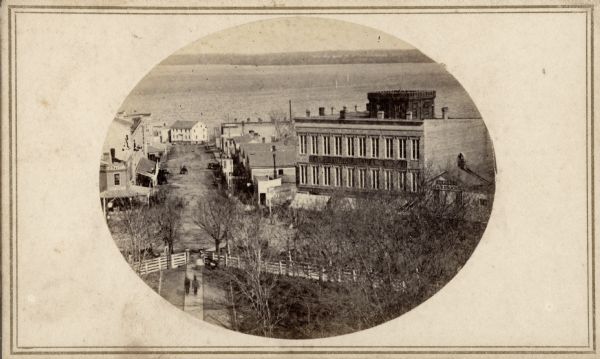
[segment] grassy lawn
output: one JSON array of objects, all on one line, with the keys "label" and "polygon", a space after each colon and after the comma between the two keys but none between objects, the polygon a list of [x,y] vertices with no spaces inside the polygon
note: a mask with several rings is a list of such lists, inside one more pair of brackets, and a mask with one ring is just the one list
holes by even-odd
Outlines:
[{"label": "grassy lawn", "polygon": [[231,329],[232,306],[228,296],[229,290],[228,282],[225,278],[223,270],[219,269],[215,270],[210,270],[205,267],[203,271],[203,304],[204,320],[212,324]]},{"label": "grassy lawn", "polygon": [[[161,292],[159,294],[170,303],[183,310],[185,293],[184,288],[184,279],[186,271],[185,267],[181,267],[176,269],[164,270],[163,272],[163,276]],[[141,277],[147,285],[151,287],[154,291],[158,292],[160,272],[155,272]]]},{"label": "grassy lawn", "polygon": [[[346,285],[340,285],[333,283],[321,283],[311,280],[279,276],[270,302],[275,314],[283,316],[275,329],[274,337],[294,339],[303,339],[325,337],[344,334],[363,329],[356,325],[356,318],[346,308],[353,305],[352,298]],[[204,308],[206,321],[223,326],[219,321],[231,319],[233,315],[228,275],[234,274],[239,270],[232,268],[213,270],[205,269],[203,277],[205,296]],[[256,318],[246,300],[234,289],[237,329],[241,332],[253,335],[261,335],[256,326]]]}]

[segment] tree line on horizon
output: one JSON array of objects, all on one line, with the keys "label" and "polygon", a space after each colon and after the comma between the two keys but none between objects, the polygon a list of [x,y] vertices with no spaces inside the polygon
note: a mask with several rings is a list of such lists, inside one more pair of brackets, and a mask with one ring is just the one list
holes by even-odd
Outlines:
[{"label": "tree line on horizon", "polygon": [[239,65],[263,66],[302,65],[337,64],[382,63],[432,63],[433,61],[418,50],[414,49],[399,49],[397,50],[364,50],[344,51],[340,50],[332,51],[299,52],[279,53],[251,54],[206,54],[202,53],[194,54],[184,54],[174,55],[164,60],[161,64],[166,65],[202,65],[218,64]]}]

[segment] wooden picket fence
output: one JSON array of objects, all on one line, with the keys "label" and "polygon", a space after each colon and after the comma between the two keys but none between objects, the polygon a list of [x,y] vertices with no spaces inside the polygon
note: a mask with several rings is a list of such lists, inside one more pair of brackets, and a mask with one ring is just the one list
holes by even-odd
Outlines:
[{"label": "wooden picket fence", "polygon": [[156,258],[145,260],[141,262],[135,262],[131,264],[132,267],[138,274],[143,275],[150,273],[155,272],[162,270],[169,269],[169,261],[171,268],[178,268],[179,266],[186,265],[189,261],[189,252],[188,251],[179,253],[170,255],[170,262],[168,256],[163,256]]},{"label": "wooden picket fence", "polygon": [[[324,282],[353,283],[365,279],[365,274],[361,273],[357,270],[349,268],[321,267],[311,263],[301,262],[278,261],[276,262],[265,262],[261,263],[261,271],[278,275],[302,278]],[[245,269],[247,266],[244,259],[237,256],[221,255],[220,260],[221,264],[227,267],[232,267],[241,269]],[[404,280],[398,279],[391,284],[391,289],[396,292],[401,292],[406,290],[407,286]],[[373,280],[372,277],[370,281],[375,289],[385,282],[380,278]],[[211,252],[210,259],[215,260],[216,256]],[[204,259],[206,263],[209,258],[205,256]]]},{"label": "wooden picket fence", "polygon": [[[261,271],[279,275],[303,278],[325,282],[356,282],[358,278],[358,271],[350,269],[329,268],[316,266],[313,264],[301,262],[277,261],[279,262],[267,262],[261,263]],[[237,256],[222,255],[220,259],[221,264],[227,267],[232,267],[241,269],[245,269],[247,265],[244,259]],[[214,256],[212,259],[215,260]]]}]

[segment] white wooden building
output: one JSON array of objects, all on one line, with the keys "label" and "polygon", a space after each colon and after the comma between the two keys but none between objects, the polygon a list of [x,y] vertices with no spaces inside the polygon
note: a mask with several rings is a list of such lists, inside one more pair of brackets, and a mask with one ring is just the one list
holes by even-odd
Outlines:
[{"label": "white wooden building", "polygon": [[197,121],[177,121],[171,126],[170,135],[170,139],[172,143],[206,143],[208,140],[208,131],[207,127],[204,123]]}]

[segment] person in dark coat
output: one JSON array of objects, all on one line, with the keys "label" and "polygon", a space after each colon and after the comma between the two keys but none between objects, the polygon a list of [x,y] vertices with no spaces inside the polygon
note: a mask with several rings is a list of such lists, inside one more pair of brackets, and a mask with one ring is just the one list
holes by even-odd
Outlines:
[{"label": "person in dark coat", "polygon": [[184,281],[184,286],[186,295],[189,294],[190,286],[190,280],[187,276],[186,274]]},{"label": "person in dark coat", "polygon": [[195,274],[192,282],[192,286],[194,295],[197,295],[199,284],[199,283],[197,279]]}]

